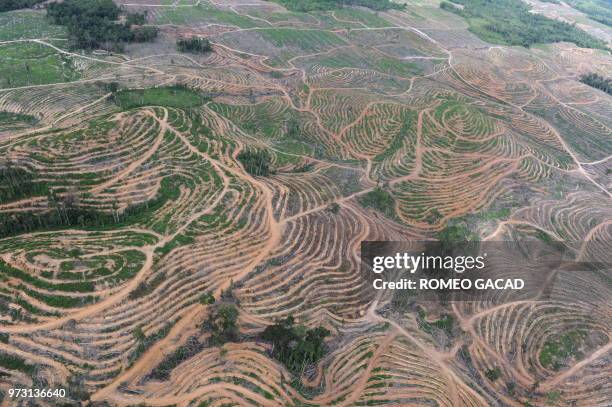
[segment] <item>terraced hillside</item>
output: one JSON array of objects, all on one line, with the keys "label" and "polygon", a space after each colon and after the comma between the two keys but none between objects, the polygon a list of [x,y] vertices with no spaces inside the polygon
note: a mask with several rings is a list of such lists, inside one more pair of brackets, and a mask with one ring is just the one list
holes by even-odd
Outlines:
[{"label": "terraced hillside", "polygon": [[[548,405],[611,406],[612,342],[610,269],[601,274],[562,273],[556,295],[502,303],[493,297],[479,302],[416,304],[372,290],[359,265],[360,243],[366,240],[427,240],[452,232],[465,239],[563,242],[575,261],[609,263],[612,245],[612,96],[579,81],[584,73],[612,77],[610,50],[585,49],[566,42],[525,47],[488,44],[469,31],[467,21],[432,1],[412,2],[403,10],[374,11],[357,7],[299,13],[264,0],[121,0],[126,10],[147,14],[146,24],[160,28],[155,42],[128,44],[122,52],[74,50],[65,27],[48,23],[43,10],[20,10],[0,13],[0,394],[1,406],[51,405],[244,406],[543,406]],[[13,388],[67,389],[65,398],[9,397]],[[210,40],[210,53],[177,52],[176,39],[195,36]],[[277,329],[295,336],[285,354],[263,334]]]}]

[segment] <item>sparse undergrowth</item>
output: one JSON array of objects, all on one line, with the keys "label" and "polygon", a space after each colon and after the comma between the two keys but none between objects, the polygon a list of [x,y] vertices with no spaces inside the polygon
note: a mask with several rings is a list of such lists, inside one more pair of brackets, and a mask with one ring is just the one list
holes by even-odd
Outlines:
[{"label": "sparse undergrowth", "polygon": [[389,0],[273,0],[283,5],[288,9],[294,11],[302,12],[321,11],[332,10],[346,6],[359,6],[371,8],[371,9],[380,11],[394,9],[403,9],[406,5]]}]

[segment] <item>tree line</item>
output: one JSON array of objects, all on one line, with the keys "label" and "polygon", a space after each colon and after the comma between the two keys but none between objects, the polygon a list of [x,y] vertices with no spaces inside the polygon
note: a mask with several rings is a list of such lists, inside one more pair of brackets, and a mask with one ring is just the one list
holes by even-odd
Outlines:
[{"label": "tree line", "polygon": [[[27,211],[8,213],[0,213],[0,238],[39,231],[45,231],[75,227],[82,228],[104,229],[115,228],[141,221],[161,207],[169,200],[177,199],[179,194],[180,177],[169,177],[162,180],[160,191],[156,197],[149,201],[129,206],[120,213],[116,208],[111,212],[105,212],[85,207],[79,204],[78,196],[71,194],[55,194],[48,185],[37,185],[28,187],[24,190],[18,190],[20,199],[37,196],[43,191],[48,191],[46,196],[48,206],[46,210],[37,212]],[[40,179],[34,173],[30,179]],[[38,182],[32,181],[36,185]]]},{"label": "tree line", "polygon": [[142,26],[146,20],[146,16],[142,14],[127,14],[122,22],[118,22],[123,11],[111,0],[66,0],[60,3],[50,3],[47,8],[47,16],[56,24],[66,26],[70,36],[78,48],[87,49],[104,48],[112,50],[120,50],[125,43],[153,41],[157,36],[158,28]]},{"label": "tree line", "polygon": [[13,165],[9,161],[6,166],[0,167],[0,204],[31,197],[38,195],[46,195],[48,191],[47,185],[43,182],[37,181],[35,173]]},{"label": "tree line", "polygon": [[252,175],[257,176],[269,176],[271,173],[270,165],[271,163],[271,157],[270,153],[266,150],[247,150],[240,153],[237,157],[244,167],[247,172]]},{"label": "tree line", "polygon": [[0,12],[15,10],[26,8],[30,8],[47,0],[2,0],[0,3]]},{"label": "tree line", "polygon": [[594,37],[572,24],[551,19],[539,14],[532,13],[527,5],[519,0],[453,0],[453,2],[464,7],[460,8],[449,2],[441,1],[440,8],[455,13],[467,19],[470,25],[470,30],[486,41],[528,47],[537,43],[572,42],[581,47],[607,49],[606,43]]},{"label": "tree line", "polygon": [[606,78],[595,73],[590,73],[581,76],[579,80],[583,83],[612,95],[612,78]]},{"label": "tree line", "polygon": [[209,40],[201,38],[195,37],[184,39],[177,39],[177,49],[182,52],[199,53],[203,54],[203,53],[211,52],[212,48]]}]

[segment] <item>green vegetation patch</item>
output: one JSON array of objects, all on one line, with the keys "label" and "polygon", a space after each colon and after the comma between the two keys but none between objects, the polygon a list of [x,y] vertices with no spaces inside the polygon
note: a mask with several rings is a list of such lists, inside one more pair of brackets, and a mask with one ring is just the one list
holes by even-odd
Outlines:
[{"label": "green vegetation patch", "polygon": [[437,236],[438,240],[450,247],[451,246],[459,242],[472,241],[478,240],[478,235],[471,231],[466,225],[461,223],[455,224],[450,224],[446,226],[443,230],[439,232]]},{"label": "green vegetation patch", "polygon": [[11,113],[13,112],[0,111],[0,132],[4,131],[8,131],[22,129],[27,127],[36,125],[38,123],[38,119],[35,117],[30,115]]},{"label": "green vegetation patch", "polygon": [[2,0],[0,3],[0,12],[2,12],[21,9],[25,8],[29,8],[37,4],[38,4],[43,2],[47,0]]},{"label": "green vegetation patch", "polygon": [[31,125],[35,124],[39,121],[33,116],[25,114],[21,114],[4,111],[0,111],[0,129],[4,129],[4,126],[11,125],[15,123],[23,123]]},{"label": "green vegetation patch", "polygon": [[[390,158],[407,143],[414,144],[416,135],[417,113],[411,110],[403,110],[400,118],[401,125],[397,133],[386,147],[386,149],[375,157],[374,158],[375,162],[380,163]],[[413,148],[406,152],[404,156],[406,160],[409,158],[414,159]]]},{"label": "green vegetation patch", "polygon": [[557,371],[566,366],[566,360],[569,358],[574,358],[577,360],[583,359],[584,355],[580,350],[587,337],[587,332],[580,330],[572,330],[546,342],[545,343],[539,355],[539,360],[542,366],[552,370]]},{"label": "green vegetation patch", "polygon": [[565,2],[574,8],[584,13],[593,20],[608,26],[612,28],[612,3],[608,0],[565,0]]},{"label": "green vegetation patch", "polygon": [[252,28],[262,24],[250,18],[232,11],[222,10],[202,2],[196,6],[190,7],[164,7],[156,11],[156,18],[155,23],[160,24],[187,25],[194,23],[200,24],[205,22],[236,26],[242,28]]},{"label": "green vegetation patch", "polygon": [[186,39],[181,39],[177,40],[177,49],[182,52],[197,53],[203,54],[211,51],[212,49],[209,40],[201,38],[193,37]]},{"label": "green vegetation patch", "polygon": [[[71,227],[78,227],[86,229],[104,230],[123,227],[134,224],[145,222],[153,217],[153,213],[161,208],[167,201],[177,199],[180,193],[179,186],[185,183],[184,178],[174,176],[163,179],[158,194],[154,199],[128,207],[122,214],[114,214],[82,208],[75,204],[73,197],[58,198],[52,195],[49,198],[49,210],[41,213],[28,212],[6,213],[0,213],[0,238],[38,231],[46,231]],[[157,228],[155,224],[154,230],[164,233],[163,227]]]},{"label": "green vegetation patch", "polygon": [[147,336],[139,325],[134,331],[133,334],[138,344],[134,352],[130,355],[129,360],[130,366],[155,343],[164,338],[169,334],[172,328],[176,323],[178,321],[175,320],[168,322],[161,328],[157,331]]},{"label": "green vegetation patch", "polygon": [[277,47],[288,47],[297,48],[304,51],[315,51],[323,49],[346,44],[344,40],[334,33],[321,30],[303,30],[287,28],[277,28],[273,29],[265,29],[257,30],[262,36],[264,40],[271,42]]},{"label": "green vegetation patch", "polygon": [[334,14],[338,20],[345,21],[352,21],[363,24],[368,27],[375,28],[380,28],[393,26],[393,24],[376,14],[372,12],[360,9],[354,8],[341,8],[343,9],[335,10]]},{"label": "green vegetation patch", "polygon": [[271,171],[270,166],[271,161],[271,157],[270,153],[266,150],[261,150],[247,150],[240,153],[237,157],[244,167],[247,172],[252,175],[257,176],[266,176],[270,175]]},{"label": "green vegetation patch", "polygon": [[300,375],[306,367],[315,363],[325,354],[326,350],[324,339],[331,334],[326,328],[318,327],[310,330],[303,326],[295,326],[293,317],[290,316],[276,324],[266,328],[260,336],[264,340],[273,343],[273,356],[287,367],[292,372],[297,375]]},{"label": "green vegetation patch", "polygon": [[568,23],[550,19],[544,16],[530,12],[529,6],[519,0],[455,0],[454,3],[462,5],[463,9],[443,0],[440,5],[441,8],[464,17],[469,23],[469,30],[484,40],[492,43],[510,45],[517,45],[527,47],[537,43],[552,43],[565,41],[574,43],[580,47],[606,49],[607,47],[605,42],[596,38]]},{"label": "green vegetation patch", "polygon": [[485,377],[486,375],[487,379],[493,382],[497,380],[501,377],[502,373],[500,368],[498,367],[493,368],[495,369],[488,369],[485,373]]},{"label": "green vegetation patch", "polygon": [[[11,201],[38,196],[45,196],[48,192],[48,188],[45,182],[37,181],[37,174],[33,172],[21,168],[8,165],[0,168],[0,204],[6,203]],[[0,124],[2,117],[2,113],[0,113]]]},{"label": "green vegetation patch", "polygon": [[214,346],[218,346],[228,342],[238,341],[239,332],[237,324],[238,318],[238,310],[234,304],[228,303],[222,303],[215,307],[210,314],[206,326],[211,331],[210,344]]},{"label": "green vegetation patch", "polygon": [[176,85],[171,86],[142,89],[126,89],[118,91],[112,95],[112,100],[122,109],[127,110],[140,107],[151,106],[157,106],[172,107],[186,109],[203,105],[209,99],[200,93],[185,86]]},{"label": "green vegetation patch", "polygon": [[353,68],[373,70],[386,74],[404,77],[410,77],[424,73],[422,68],[414,62],[405,61],[372,52],[362,48],[351,48],[338,51],[332,54],[321,57],[317,57],[316,64],[332,68]]},{"label": "green vegetation patch", "polygon": [[579,81],[594,88],[595,88],[612,95],[612,78],[605,78],[595,73],[590,73],[581,76]]},{"label": "green vegetation patch", "polygon": [[380,187],[376,187],[376,188],[358,199],[359,203],[363,206],[367,208],[372,208],[382,213],[391,218],[396,218],[395,207],[395,201],[393,197],[389,192],[385,190]]},{"label": "green vegetation patch", "polygon": [[145,42],[154,40],[157,35],[157,28],[149,26],[143,26],[145,19],[144,14],[127,14],[124,22],[119,22],[122,11],[112,0],[65,0],[61,2],[50,3],[47,8],[47,16],[56,24],[66,26],[71,38],[79,48],[88,49],[103,48],[120,49],[122,43],[135,42]]},{"label": "green vegetation patch", "polygon": [[273,0],[278,3],[284,5],[288,10],[300,12],[322,11],[333,10],[347,6],[360,6],[370,8],[374,10],[383,11],[393,9],[401,9],[405,8],[405,4],[398,3],[388,0]]},{"label": "green vegetation patch", "polygon": [[43,11],[29,10],[11,11],[10,12],[0,13],[0,41],[24,39],[45,38],[62,38],[66,37],[66,29],[62,27],[50,24],[49,20],[45,18],[45,14]]},{"label": "green vegetation patch", "polygon": [[72,61],[69,57],[58,53],[53,49],[38,43],[13,43],[0,46],[0,88],[8,88],[33,85],[68,82],[79,79],[80,75],[78,71],[73,67]]},{"label": "green vegetation patch", "polygon": [[441,315],[440,319],[433,322],[428,322],[426,319],[426,315],[424,310],[420,309],[417,315],[417,321],[419,328],[426,332],[430,334],[434,334],[434,328],[441,330],[449,336],[453,336],[453,330],[455,326],[455,320],[453,316],[449,314],[445,314]]},{"label": "green vegetation patch", "polygon": [[0,367],[4,368],[8,370],[15,370],[20,371],[28,375],[32,376],[35,371],[35,366],[28,364],[24,359],[20,357],[15,355],[11,355],[0,351]]}]

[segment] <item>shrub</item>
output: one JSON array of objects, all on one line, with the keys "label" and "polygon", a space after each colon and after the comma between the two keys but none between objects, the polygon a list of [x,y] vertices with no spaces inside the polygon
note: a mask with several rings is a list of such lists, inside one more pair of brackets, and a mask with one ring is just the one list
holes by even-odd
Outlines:
[{"label": "shrub", "polygon": [[62,2],[50,3],[47,8],[47,16],[56,24],[66,26],[70,36],[77,46],[84,49],[92,49],[100,47],[120,48],[120,43],[152,41],[157,37],[157,29],[153,27],[147,27],[131,28],[135,23],[144,23],[145,19],[144,15],[131,14],[127,16],[125,24],[117,22],[122,10],[111,0],[66,0]]},{"label": "shrub", "polygon": [[501,377],[501,373],[502,373],[499,367],[495,367],[494,369],[490,369],[485,372],[485,376],[491,381],[495,381]]}]

